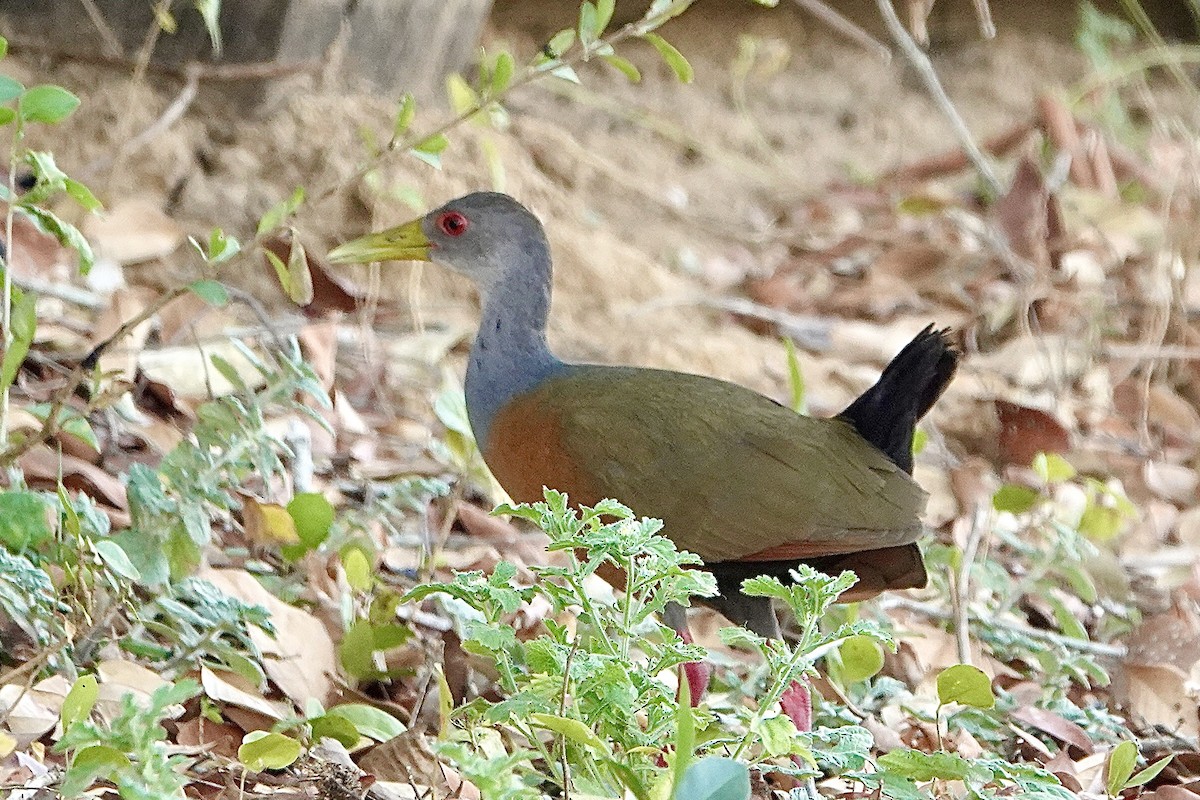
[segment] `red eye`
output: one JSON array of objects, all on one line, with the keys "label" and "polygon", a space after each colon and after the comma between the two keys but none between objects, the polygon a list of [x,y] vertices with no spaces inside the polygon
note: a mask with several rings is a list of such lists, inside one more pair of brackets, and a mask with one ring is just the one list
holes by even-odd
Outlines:
[{"label": "red eye", "polygon": [[455,237],[462,235],[469,228],[469,221],[462,213],[455,211],[451,211],[443,214],[438,218],[437,223],[440,230],[448,236]]}]

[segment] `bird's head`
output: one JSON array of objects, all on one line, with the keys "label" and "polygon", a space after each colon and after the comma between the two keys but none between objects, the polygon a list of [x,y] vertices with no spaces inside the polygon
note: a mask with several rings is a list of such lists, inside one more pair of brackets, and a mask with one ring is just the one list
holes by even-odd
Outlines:
[{"label": "bird's head", "polygon": [[355,239],[336,248],[327,255],[332,263],[361,263],[390,260],[433,261],[469,277],[485,288],[497,285],[505,271],[546,253],[547,248],[541,224],[532,213],[510,196],[493,192],[478,192],[453,200],[421,217],[404,224]]}]

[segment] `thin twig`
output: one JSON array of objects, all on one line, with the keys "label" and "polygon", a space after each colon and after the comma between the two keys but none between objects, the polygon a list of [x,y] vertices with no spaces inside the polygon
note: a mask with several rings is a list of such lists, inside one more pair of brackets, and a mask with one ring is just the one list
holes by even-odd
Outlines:
[{"label": "thin twig", "polygon": [[991,39],[995,38],[997,31],[992,18],[988,0],[973,0],[981,36],[987,39]]},{"label": "thin twig", "polygon": [[971,652],[969,630],[970,623],[969,614],[970,584],[971,571],[982,539],[988,529],[983,520],[984,508],[979,504],[971,516],[970,525],[959,568],[955,577],[953,603],[955,631],[959,663],[971,664]]},{"label": "thin twig", "polygon": [[13,283],[22,290],[31,292],[41,297],[51,297],[90,310],[99,310],[108,306],[108,302],[97,294],[86,289],[56,282],[49,281],[35,277],[14,275],[12,279]]},{"label": "thin twig", "polygon": [[[194,62],[179,64],[149,63],[144,69],[155,74],[186,80],[190,70],[198,69],[200,83],[219,82],[237,82],[287,77],[298,74],[318,73],[324,64],[321,60],[311,60],[284,62],[273,61],[221,64]],[[10,40],[10,49],[15,53],[28,53],[77,63],[103,66],[123,71],[132,71],[139,66],[139,61],[123,56],[114,56],[63,49],[41,42],[15,37]]]},{"label": "thin twig", "polygon": [[109,350],[114,343],[124,338],[140,325],[158,313],[169,303],[191,290],[186,286],[181,286],[167,292],[133,318],[122,323],[113,334],[97,344],[92,349],[71,372],[66,380],[52,396],[49,410],[39,431],[0,451],[0,468],[5,468],[15,463],[20,456],[53,437],[60,430],[62,413],[70,399],[84,382],[103,354]]},{"label": "thin twig", "polygon": [[949,122],[961,146],[993,196],[1000,196],[1002,188],[989,162],[946,93],[930,60],[909,34],[900,21],[891,0],[876,0],[889,32],[924,84],[931,98]]},{"label": "thin twig", "polygon": [[122,46],[94,0],[80,0],[80,1],[101,38],[105,52],[109,57],[118,58],[123,56]]},{"label": "thin twig", "polygon": [[861,47],[887,63],[891,61],[892,55],[890,50],[865,30],[841,14],[821,0],[794,0],[794,2],[820,20],[828,27]]},{"label": "thin twig", "polygon": [[81,174],[85,179],[110,168],[120,159],[125,158],[161,135],[182,118],[197,96],[199,87],[199,69],[193,64],[189,69],[185,84],[180,92],[157,119],[139,133],[126,140],[114,155],[103,157],[89,164],[81,170]]},{"label": "thin twig", "polygon": [[[1123,645],[1089,641],[1065,636],[1056,632],[1034,628],[1029,625],[1010,620],[992,620],[986,623],[978,619],[975,624],[1005,629],[1033,638],[1061,646],[1067,649],[1099,656],[1121,659],[1128,655],[1128,649]],[[953,612],[937,606],[891,595],[878,601],[879,607],[883,610],[900,609],[913,612],[925,617],[941,621],[954,622]]]}]

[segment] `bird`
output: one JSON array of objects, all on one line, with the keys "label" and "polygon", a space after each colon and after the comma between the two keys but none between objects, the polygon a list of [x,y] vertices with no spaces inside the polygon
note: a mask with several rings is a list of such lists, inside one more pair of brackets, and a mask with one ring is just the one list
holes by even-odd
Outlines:
[{"label": "bird", "polygon": [[[663,520],[663,532],[680,548],[698,555],[716,579],[719,595],[700,599],[733,622],[767,638],[780,638],[780,627],[769,599],[741,594],[742,580],[768,574],[788,583],[799,562],[830,574],[851,569],[859,580],[838,602],[865,600],[887,590],[923,587],[928,579],[918,544],[927,496],[912,477],[914,427],[943,393],[956,371],[959,355],[946,329],[924,328],[892,359],[876,383],[833,418],[805,416],[747,387],[710,377],[660,369],[565,362],[549,348],[546,331],[551,299],[552,254],[538,217],[510,195],[478,191],[453,200],[415,220],[349,241],[327,254],[331,263],[430,260],[472,279],[481,295],[481,322],[469,353],[464,390],[469,421],[486,465],[514,502],[537,503],[547,487],[565,492],[576,507],[614,498],[641,515]],[[812,718],[806,688],[797,686],[784,695],[784,709],[799,727]],[[684,608],[669,605],[663,620],[690,643]],[[694,664],[687,675],[694,705],[702,696],[709,672]]]}]

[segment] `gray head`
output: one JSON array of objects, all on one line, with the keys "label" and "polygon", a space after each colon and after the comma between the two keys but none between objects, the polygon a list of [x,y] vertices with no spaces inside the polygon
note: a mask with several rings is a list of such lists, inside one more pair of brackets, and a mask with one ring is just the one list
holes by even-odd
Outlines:
[{"label": "gray head", "polygon": [[539,279],[549,279],[549,250],[541,223],[531,212],[510,196],[494,192],[477,192],[453,200],[417,220],[354,240],[337,248],[328,255],[334,263],[362,262],[384,260],[430,260],[471,278],[486,292],[517,271],[533,270]]}]

